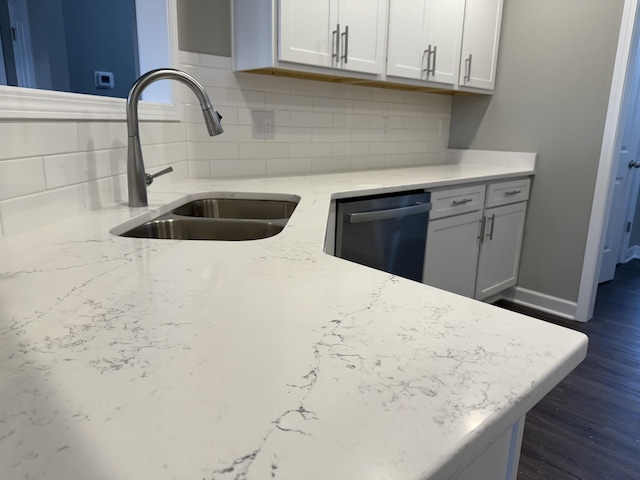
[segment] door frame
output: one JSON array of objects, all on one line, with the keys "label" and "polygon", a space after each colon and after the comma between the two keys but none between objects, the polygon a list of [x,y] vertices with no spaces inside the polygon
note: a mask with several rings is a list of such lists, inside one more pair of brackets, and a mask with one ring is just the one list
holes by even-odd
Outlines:
[{"label": "door frame", "polygon": [[638,5],[638,0],[625,0],[614,67],[597,175],[579,289],[576,311],[576,320],[586,322],[593,316],[601,261],[601,254],[604,244],[608,217],[611,209],[613,196],[614,169],[616,165],[616,152],[620,138],[619,130],[624,120],[621,116],[623,104],[625,82],[634,36],[638,34],[634,29]]}]

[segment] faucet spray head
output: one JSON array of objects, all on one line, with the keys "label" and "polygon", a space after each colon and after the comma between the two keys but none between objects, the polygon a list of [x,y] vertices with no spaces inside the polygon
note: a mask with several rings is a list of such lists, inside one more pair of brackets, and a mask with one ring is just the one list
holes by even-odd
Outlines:
[{"label": "faucet spray head", "polygon": [[220,134],[224,131],[220,121],[222,117],[217,111],[212,108],[203,109],[203,114],[205,122],[208,132],[210,136],[215,136]]}]

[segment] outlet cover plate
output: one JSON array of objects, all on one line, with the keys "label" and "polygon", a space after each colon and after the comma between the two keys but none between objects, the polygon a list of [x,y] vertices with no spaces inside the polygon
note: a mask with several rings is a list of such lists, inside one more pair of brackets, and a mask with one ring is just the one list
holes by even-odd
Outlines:
[{"label": "outlet cover plate", "polygon": [[275,118],[274,111],[258,110],[251,110],[252,124],[252,137],[255,139],[275,139]]}]

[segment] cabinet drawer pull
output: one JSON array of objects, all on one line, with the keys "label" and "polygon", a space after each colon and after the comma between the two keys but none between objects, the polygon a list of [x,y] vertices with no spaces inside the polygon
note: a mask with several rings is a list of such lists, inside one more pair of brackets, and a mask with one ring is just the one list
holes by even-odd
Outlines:
[{"label": "cabinet drawer pull", "polygon": [[453,200],[451,204],[455,206],[464,205],[473,201],[473,199],[469,198],[464,198],[466,199],[458,200]]},{"label": "cabinet drawer pull", "polygon": [[516,195],[522,193],[522,190],[514,190],[510,191],[507,191],[503,194],[506,196],[511,196]]}]

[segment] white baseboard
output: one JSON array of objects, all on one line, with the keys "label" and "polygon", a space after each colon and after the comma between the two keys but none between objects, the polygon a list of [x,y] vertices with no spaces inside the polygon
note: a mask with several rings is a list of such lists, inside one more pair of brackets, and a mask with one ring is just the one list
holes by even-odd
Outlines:
[{"label": "white baseboard", "polygon": [[503,293],[502,298],[517,304],[528,307],[563,318],[573,320],[577,320],[577,302],[570,301],[538,292],[519,287],[515,287]]},{"label": "white baseboard", "polygon": [[638,245],[633,245],[635,246],[631,246],[626,250],[623,263],[625,263],[631,260],[636,259],[640,259],[640,246]]}]

